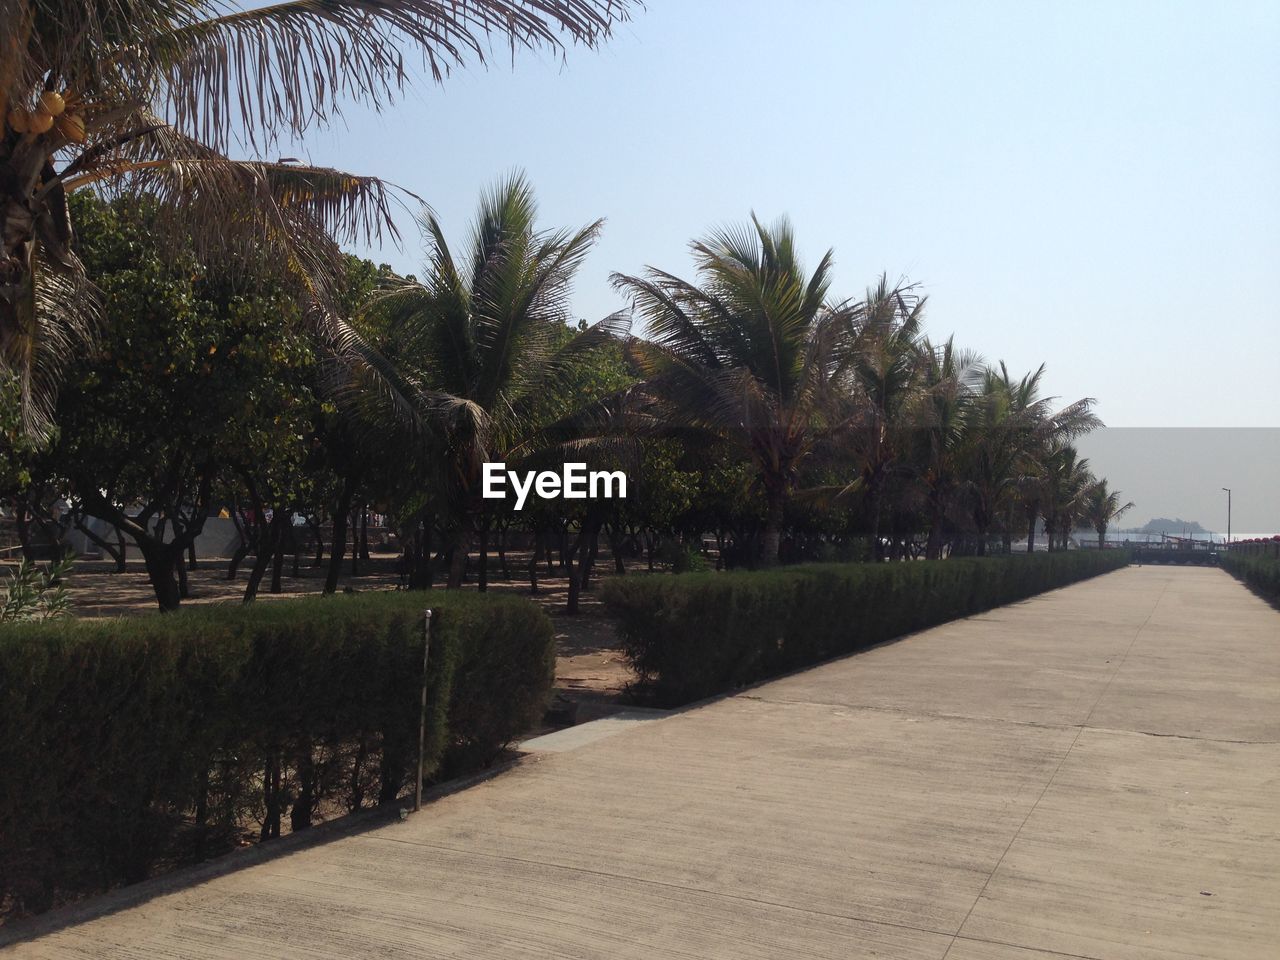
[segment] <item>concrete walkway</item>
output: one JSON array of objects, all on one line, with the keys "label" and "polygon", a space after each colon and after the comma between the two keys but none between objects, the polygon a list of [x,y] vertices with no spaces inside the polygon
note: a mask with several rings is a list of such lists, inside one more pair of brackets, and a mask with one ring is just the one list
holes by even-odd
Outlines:
[{"label": "concrete walkway", "polygon": [[18,957],[167,958],[727,958],[900,958],[904,960],[1045,960],[1053,958],[1276,958],[1280,943],[1280,614],[1214,568],[1129,569],[956,623],[666,719],[617,724],[613,735],[531,758],[506,774],[435,803],[420,815],[273,859],[14,946]]}]

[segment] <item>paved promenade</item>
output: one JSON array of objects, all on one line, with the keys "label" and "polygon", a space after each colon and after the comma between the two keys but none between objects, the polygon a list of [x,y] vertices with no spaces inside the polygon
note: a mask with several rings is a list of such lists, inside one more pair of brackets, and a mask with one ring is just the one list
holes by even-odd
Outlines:
[{"label": "paved promenade", "polygon": [[407,821],[378,826],[167,893],[10,947],[15,957],[270,960],[361,958],[645,958],[890,958],[894,960],[1275,959],[1280,948],[1280,614],[1214,568],[1133,568],[952,624],[668,718],[613,722],[595,742],[557,743],[495,779],[441,800]]}]

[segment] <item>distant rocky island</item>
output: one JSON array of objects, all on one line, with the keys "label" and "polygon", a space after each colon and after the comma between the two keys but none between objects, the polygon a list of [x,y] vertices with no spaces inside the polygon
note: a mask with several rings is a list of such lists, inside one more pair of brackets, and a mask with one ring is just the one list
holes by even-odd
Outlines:
[{"label": "distant rocky island", "polygon": [[1154,518],[1141,527],[1132,529],[1126,532],[1149,534],[1162,534],[1181,535],[1185,533],[1196,534],[1206,534],[1210,533],[1196,521],[1184,520],[1180,518],[1171,519],[1167,518]]}]

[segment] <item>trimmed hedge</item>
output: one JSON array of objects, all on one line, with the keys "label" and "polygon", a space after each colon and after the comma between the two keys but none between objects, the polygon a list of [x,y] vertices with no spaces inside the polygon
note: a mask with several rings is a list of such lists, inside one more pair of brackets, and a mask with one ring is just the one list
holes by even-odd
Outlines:
[{"label": "trimmed hedge", "polygon": [[660,704],[678,705],[868,647],[876,643],[1122,567],[1129,562],[1124,551],[1074,551],[992,558],[967,558],[886,564],[814,564],[763,572],[613,578],[603,582],[603,600],[618,619],[625,652],[642,683]]},{"label": "trimmed hedge", "polygon": [[1233,550],[1219,552],[1219,563],[1221,567],[1252,588],[1265,598],[1274,603],[1280,603],[1280,558],[1261,555],[1252,556]]},{"label": "trimmed hedge", "polygon": [[195,607],[171,614],[100,621],[61,620],[0,630],[0,916],[38,911],[72,895],[142,879],[164,864],[195,860],[234,846],[250,823],[262,839],[309,826],[312,820],[395,799],[412,778],[416,763],[422,672],[422,609],[434,609],[429,672],[427,775],[452,774],[485,764],[539,719],[554,676],[554,640],[549,620],[536,606],[520,598],[433,593],[371,593],[230,606]]}]

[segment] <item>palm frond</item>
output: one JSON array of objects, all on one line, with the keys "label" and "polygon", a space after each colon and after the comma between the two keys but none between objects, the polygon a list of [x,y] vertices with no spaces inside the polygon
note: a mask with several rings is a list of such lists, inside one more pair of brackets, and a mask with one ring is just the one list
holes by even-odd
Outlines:
[{"label": "palm frond", "polygon": [[23,429],[31,437],[45,437],[53,423],[53,414],[64,369],[78,356],[93,349],[98,325],[101,319],[99,292],[85,276],[77,260],[65,265],[42,256],[42,245],[37,245],[32,260],[34,279],[30,297],[18,313],[19,323],[0,327],[0,367],[17,378]]},{"label": "palm frond", "polygon": [[347,104],[380,110],[392,105],[419,68],[405,62],[406,49],[420,56],[420,68],[439,83],[453,68],[469,63],[484,64],[494,55],[494,41],[503,41],[511,56],[520,48],[543,49],[562,55],[567,44],[597,45],[630,16],[631,0],[457,0],[293,0],[249,8],[204,2],[115,0],[110,4],[58,4],[61,30],[41,25],[42,59],[61,77],[82,83],[82,90],[152,90],[151,104],[164,104],[166,120],[222,150],[237,139],[260,148],[284,135],[297,136],[340,115]]}]

